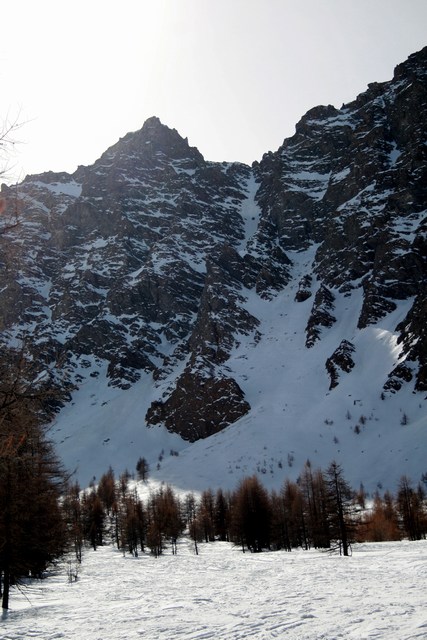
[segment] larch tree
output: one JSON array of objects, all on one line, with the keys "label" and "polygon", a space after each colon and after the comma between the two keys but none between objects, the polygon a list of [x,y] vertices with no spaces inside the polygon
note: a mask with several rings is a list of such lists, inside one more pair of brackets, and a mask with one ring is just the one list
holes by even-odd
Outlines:
[{"label": "larch tree", "polygon": [[146,509],[147,531],[146,538],[147,544],[150,548],[152,554],[156,557],[161,555],[166,545],[166,540],[171,543],[173,553],[177,553],[177,540],[183,531],[185,526],[185,520],[183,516],[183,511],[179,500],[169,485],[161,488],[150,496]]},{"label": "larch tree", "polygon": [[351,544],[355,539],[355,527],[350,516],[353,510],[353,491],[345,479],[342,468],[337,462],[333,461],[329,466],[324,475],[328,493],[328,501],[329,505],[328,514],[331,539],[336,541],[340,550],[340,554],[348,557]]},{"label": "larch tree", "polygon": [[402,476],[399,484],[397,496],[397,509],[399,516],[402,530],[407,537],[411,540],[419,540],[426,536],[427,531],[426,524],[427,520],[425,506],[425,492],[421,485],[415,490],[407,476]]},{"label": "larch tree", "polygon": [[215,526],[214,499],[214,495],[211,489],[204,490],[201,495],[197,511],[197,516],[198,528],[203,534],[205,542],[214,541],[215,537]]},{"label": "larch tree", "polygon": [[302,492],[299,485],[289,480],[286,480],[282,489],[281,494],[283,502],[284,516],[287,524],[287,528],[289,539],[289,548],[300,546],[305,549],[309,549],[309,543],[307,531],[307,525],[304,500]]},{"label": "larch tree", "polygon": [[316,548],[330,548],[330,536],[327,505],[328,503],[328,493],[324,477],[320,469],[313,471],[311,463],[307,460],[300,481],[300,485],[304,501],[304,506],[306,515],[307,529],[307,537],[310,545],[312,545]]},{"label": "larch tree", "polygon": [[11,361],[9,352],[4,358],[0,353],[0,571],[2,586],[2,608],[8,610],[11,585],[26,577],[41,577],[48,565],[65,552],[67,545],[67,533],[60,501],[65,484],[64,473],[43,425],[46,418],[46,406],[50,399],[49,391],[37,389],[31,378],[31,367],[21,353],[16,354],[16,361]]},{"label": "larch tree", "polygon": [[71,543],[74,547],[75,556],[78,563],[81,563],[84,536],[83,519],[80,494],[81,490],[77,481],[67,487],[63,500],[63,510],[68,533]]},{"label": "larch tree", "polygon": [[[52,406],[61,400],[47,378],[43,382],[35,372],[30,359],[25,357],[24,348],[15,352],[1,348],[0,353],[0,589],[3,610],[9,609],[10,586],[29,576],[40,577],[49,564],[64,553],[67,545],[67,533],[60,501],[65,482],[64,474],[44,426],[51,417]],[[6,197],[0,196],[0,237],[19,224],[19,204],[16,190],[6,187]],[[11,152],[16,142],[14,135],[21,125],[17,120],[4,122],[0,130],[0,176],[5,176],[8,171]],[[3,262],[7,258],[11,261],[11,256],[2,255]]]},{"label": "larch tree", "polygon": [[146,482],[148,478],[149,470],[149,464],[145,458],[144,457],[140,457],[137,462],[136,466],[137,476],[138,474],[138,479],[144,482]]},{"label": "larch tree", "polygon": [[97,493],[103,505],[107,515],[111,514],[113,507],[117,499],[117,491],[114,472],[111,466],[110,466],[107,472],[102,475],[99,482],[97,489]]},{"label": "larch tree", "polygon": [[224,493],[222,489],[219,488],[216,493],[215,497],[214,512],[214,535],[221,541],[229,541],[230,531],[231,508],[230,504],[231,500],[229,493]]},{"label": "larch tree", "polygon": [[361,538],[366,541],[377,542],[397,540],[401,540],[397,513],[394,504],[393,497],[387,491],[383,498],[377,493],[374,496],[372,507],[362,520],[361,525]]},{"label": "larch tree", "polygon": [[234,543],[242,545],[242,550],[245,551],[245,546],[252,552],[258,552],[270,547],[271,519],[272,515],[269,495],[256,476],[252,476],[243,480],[233,495],[232,506],[232,536]]},{"label": "larch tree", "polygon": [[135,488],[133,491],[128,493],[123,499],[120,507],[122,520],[122,525],[121,529],[122,533],[121,546],[124,552],[127,551],[135,557],[138,557],[138,547],[143,553],[145,548],[146,526],[146,516],[143,504],[138,495]]},{"label": "larch tree", "polygon": [[183,514],[186,526],[188,527],[189,536],[193,540],[194,544],[194,550],[196,555],[198,555],[198,542],[200,541],[199,534],[200,536],[197,521],[197,506],[196,499],[193,493],[188,493],[185,497],[183,505]]},{"label": "larch tree", "polygon": [[102,546],[104,541],[104,531],[106,515],[103,505],[94,487],[90,490],[83,493],[82,502],[82,515],[84,536],[86,540],[88,540],[93,549],[96,550],[98,546]]},{"label": "larch tree", "polygon": [[272,510],[271,542],[274,549],[285,549],[287,552],[292,550],[289,533],[289,524],[285,504],[282,495],[272,490],[270,498]]}]

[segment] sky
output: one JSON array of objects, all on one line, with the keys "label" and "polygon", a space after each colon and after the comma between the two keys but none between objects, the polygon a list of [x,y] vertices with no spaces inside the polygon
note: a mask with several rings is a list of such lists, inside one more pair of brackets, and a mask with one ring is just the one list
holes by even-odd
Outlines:
[{"label": "sky", "polygon": [[91,165],[105,150],[128,132],[140,129],[146,119],[154,115],[181,134],[209,160],[253,162],[270,150],[276,150],[286,137],[293,135],[296,123],[307,110],[322,103],[341,107],[367,88],[369,82],[391,80],[394,67],[427,44],[427,0],[197,0],[84,0],[62,3],[55,0],[6,0],[0,11],[2,27],[0,42],[0,128],[16,122],[21,125],[12,138],[17,143],[0,153],[0,171],[7,169],[6,178],[9,182],[21,181],[26,175],[52,170],[73,172],[79,165]]}]

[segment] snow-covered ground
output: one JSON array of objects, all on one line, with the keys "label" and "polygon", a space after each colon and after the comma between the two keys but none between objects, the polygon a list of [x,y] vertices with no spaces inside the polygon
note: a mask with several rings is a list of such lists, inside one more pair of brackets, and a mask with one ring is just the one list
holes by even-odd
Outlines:
[{"label": "snow-covered ground", "polygon": [[110,546],[86,551],[77,582],[68,583],[65,569],[24,593],[12,593],[11,609],[0,623],[0,637],[4,640],[55,640],[60,639],[109,640],[158,639],[229,640],[285,638],[289,640],[354,639],[414,640],[427,638],[427,609],[425,595],[427,579],[427,541],[356,545],[350,558],[316,551],[301,551],[246,554],[226,543],[200,545],[200,553],[196,557],[189,542],[182,541],[175,557],[168,552],[158,559],[145,555],[138,558],[125,557]]}]

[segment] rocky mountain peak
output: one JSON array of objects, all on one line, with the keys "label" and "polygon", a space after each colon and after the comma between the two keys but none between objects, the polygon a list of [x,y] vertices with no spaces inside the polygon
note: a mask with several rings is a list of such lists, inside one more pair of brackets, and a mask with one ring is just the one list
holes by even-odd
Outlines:
[{"label": "rocky mountain peak", "polygon": [[158,118],[153,117],[146,121],[141,129],[135,132],[129,133],[111,147],[96,161],[92,167],[80,168],[75,175],[75,179],[81,181],[83,185],[83,195],[89,195],[93,191],[98,193],[103,192],[118,191],[121,195],[127,183],[127,189],[135,188],[140,182],[154,179],[158,181],[162,178],[173,179],[178,173],[187,172],[193,172],[202,167],[206,164],[202,155],[195,147],[190,147],[187,139],[182,138],[177,131],[162,124]]},{"label": "rocky mountain peak", "polygon": [[193,160],[196,166],[204,163],[203,155],[194,147],[190,147],[187,138],[184,139],[175,129],[170,128],[162,123],[158,117],[153,116],[145,121],[142,127],[139,131],[133,133],[129,133],[106,152],[108,155],[138,152],[154,161],[157,155],[166,158],[170,161],[183,160]]}]

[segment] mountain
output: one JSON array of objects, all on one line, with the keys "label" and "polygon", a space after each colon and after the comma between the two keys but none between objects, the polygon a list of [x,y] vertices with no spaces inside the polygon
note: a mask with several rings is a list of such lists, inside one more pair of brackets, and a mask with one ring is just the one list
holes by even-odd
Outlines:
[{"label": "mountain", "polygon": [[417,481],[426,470],[427,312],[426,294],[427,220],[427,47],[397,67],[391,82],[369,84],[367,91],[340,109],[325,105],[310,110],[296,126],[295,135],[253,165],[209,162],[185,139],[154,117],[111,147],[90,167],[79,167],[73,175],[51,172],[26,177],[17,187],[2,186],[1,194],[18,224],[5,217],[0,238],[0,328],[3,353],[22,344],[33,359],[37,380],[48,380],[68,391],[68,400],[57,416],[51,431],[68,466],[77,467],[84,483],[110,465],[133,467],[140,454],[149,458],[153,476],[190,488],[234,484],[240,475],[256,472],[273,486],[298,473],[307,458],[317,465],[340,459],[352,483],[363,482],[371,488],[392,485],[403,472]]}]

